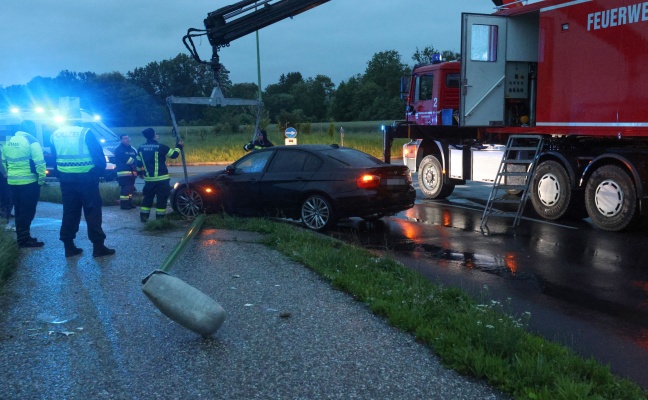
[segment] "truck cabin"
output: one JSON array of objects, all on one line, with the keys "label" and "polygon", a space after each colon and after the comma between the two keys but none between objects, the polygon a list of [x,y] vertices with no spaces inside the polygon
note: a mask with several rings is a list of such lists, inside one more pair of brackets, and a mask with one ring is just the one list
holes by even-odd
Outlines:
[{"label": "truck cabin", "polygon": [[457,125],[457,116],[460,99],[460,63],[456,61],[415,66],[412,75],[408,78],[409,87],[407,91],[407,120],[420,125]]}]

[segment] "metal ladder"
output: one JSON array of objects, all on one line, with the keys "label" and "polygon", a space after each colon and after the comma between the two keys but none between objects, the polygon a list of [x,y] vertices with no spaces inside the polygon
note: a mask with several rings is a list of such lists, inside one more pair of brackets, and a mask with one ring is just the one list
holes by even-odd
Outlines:
[{"label": "metal ladder", "polygon": [[[529,194],[529,186],[535,169],[537,157],[542,148],[543,138],[539,135],[510,135],[488,200],[483,214],[480,226],[482,234],[488,235],[490,232],[487,226],[489,217],[494,216],[514,218],[512,227],[516,227],[519,223]],[[517,204],[516,212],[508,211],[502,211],[494,208],[494,204]],[[518,199],[503,196],[511,190],[515,191],[520,190],[521,194]]]}]

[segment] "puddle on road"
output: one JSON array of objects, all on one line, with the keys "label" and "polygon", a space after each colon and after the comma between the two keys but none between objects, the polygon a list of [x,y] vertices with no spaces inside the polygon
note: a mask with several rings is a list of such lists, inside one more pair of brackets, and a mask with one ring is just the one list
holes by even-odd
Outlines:
[{"label": "puddle on road", "polygon": [[42,313],[38,315],[37,314],[36,318],[38,321],[45,322],[52,324],[63,324],[74,320],[79,316],[75,315],[74,315],[70,317],[61,317],[49,314],[50,313]]}]

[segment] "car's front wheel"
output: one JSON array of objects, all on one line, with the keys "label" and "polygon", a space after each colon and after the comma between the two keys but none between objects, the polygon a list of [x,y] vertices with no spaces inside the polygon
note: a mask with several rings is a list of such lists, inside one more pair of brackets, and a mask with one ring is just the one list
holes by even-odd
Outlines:
[{"label": "car's front wheel", "polygon": [[177,192],[174,197],[174,201],[172,205],[173,209],[182,215],[188,217],[193,217],[204,212],[204,204],[202,198],[198,192],[190,188],[182,187]]},{"label": "car's front wheel", "polygon": [[317,231],[322,231],[332,226],[335,221],[334,211],[328,199],[323,196],[318,194],[314,194],[306,198],[303,202],[301,208],[301,220],[307,228]]}]

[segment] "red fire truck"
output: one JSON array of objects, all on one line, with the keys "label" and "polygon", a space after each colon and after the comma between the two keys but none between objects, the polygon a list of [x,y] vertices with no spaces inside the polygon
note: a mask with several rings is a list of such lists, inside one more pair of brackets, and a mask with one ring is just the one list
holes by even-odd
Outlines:
[{"label": "red fire truck", "polygon": [[[615,231],[626,229],[648,214],[648,22],[648,3],[635,0],[492,0],[498,10],[492,15],[462,13],[461,62],[447,62],[415,67],[408,86],[406,119],[384,128],[384,160],[390,162],[393,138],[411,138],[404,148],[404,163],[417,174],[421,190],[428,198],[449,197],[455,186],[471,181],[496,182],[508,138],[526,135],[543,139],[533,156],[535,161],[528,192],[535,211],[545,219],[554,220],[567,216],[589,217],[601,229]],[[196,60],[211,65],[216,77],[221,68],[217,51],[236,39],[276,22],[324,4],[330,0],[243,0],[210,13],[204,21],[205,29],[189,29],[183,41]],[[193,38],[206,35],[213,49],[211,61],[203,61],[197,54]],[[222,104],[215,95],[200,104]]]},{"label": "red fire truck", "polygon": [[648,9],[648,3],[629,0],[547,0],[529,4],[501,4],[494,15],[462,14],[461,62],[447,62],[415,67],[409,83],[406,120],[396,122],[385,130],[385,158],[390,159],[389,149],[394,138],[412,138],[404,147],[404,161],[412,171],[417,171],[421,189],[428,198],[444,198],[451,194],[454,187],[470,180],[494,182],[508,135],[540,135],[544,138],[529,189],[530,198],[536,212],[545,219],[554,220],[567,216],[590,217],[593,224],[604,230],[618,231],[636,224],[642,215],[648,215]]}]

